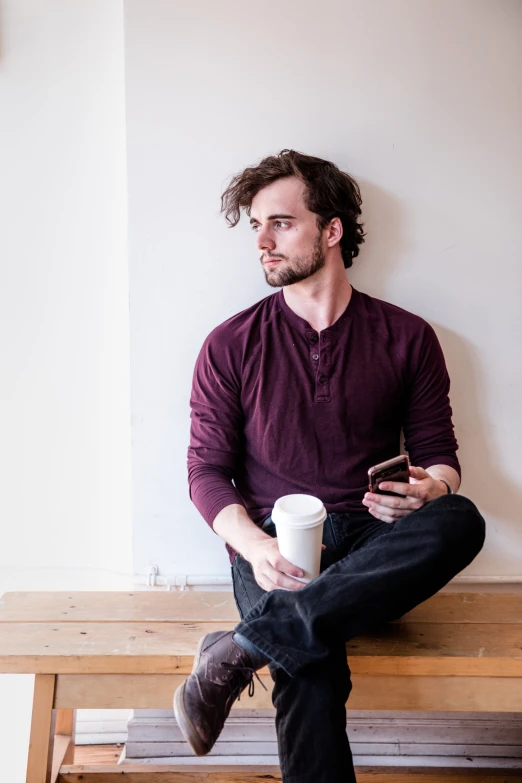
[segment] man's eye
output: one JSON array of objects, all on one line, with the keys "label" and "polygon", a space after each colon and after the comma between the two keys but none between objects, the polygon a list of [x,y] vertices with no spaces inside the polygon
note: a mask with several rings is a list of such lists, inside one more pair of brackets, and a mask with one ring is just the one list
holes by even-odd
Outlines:
[{"label": "man's eye", "polygon": [[[274,221],[274,225],[279,228],[285,228],[289,226],[290,225],[288,221]],[[254,231],[258,231],[261,225],[257,224],[251,224],[251,229]]]}]

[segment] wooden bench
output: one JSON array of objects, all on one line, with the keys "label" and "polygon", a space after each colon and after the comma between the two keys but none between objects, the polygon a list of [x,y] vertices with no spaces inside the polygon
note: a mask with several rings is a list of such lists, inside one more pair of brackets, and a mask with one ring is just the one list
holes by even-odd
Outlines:
[{"label": "wooden bench", "polygon": [[[27,775],[27,783],[76,783],[94,780],[100,783],[181,783],[280,780],[279,769],[269,766],[252,768],[137,764],[87,766],[74,764],[75,709],[82,708],[118,708],[171,709],[174,689],[190,673],[197,641],[207,631],[232,628],[239,620],[231,592],[161,592],[24,592],[4,594],[0,600],[0,673],[35,673],[34,696]],[[354,686],[349,702],[350,709],[420,710],[518,712],[522,704],[522,600],[516,595],[440,593],[399,620],[346,644]],[[489,772],[439,775],[434,770],[418,778],[404,770],[398,774],[366,769],[358,771],[358,780],[367,783],[403,781],[487,781],[493,783],[522,779],[522,772]],[[260,672],[269,692],[258,687],[247,707],[271,708],[271,680],[267,669]],[[246,707],[244,699],[235,706]]]}]

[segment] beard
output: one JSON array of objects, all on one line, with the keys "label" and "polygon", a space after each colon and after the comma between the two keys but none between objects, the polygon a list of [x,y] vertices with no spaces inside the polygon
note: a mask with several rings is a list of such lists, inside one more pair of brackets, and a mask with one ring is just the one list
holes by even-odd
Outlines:
[{"label": "beard", "polygon": [[[290,260],[290,265],[280,269],[278,268],[271,270],[264,269],[266,281],[271,287],[282,287],[295,284],[308,278],[320,270],[325,266],[325,255],[322,245],[321,233],[319,233],[315,240],[310,254],[305,256],[297,256]],[[274,258],[280,258],[284,261],[289,261],[288,257],[275,255]]]}]

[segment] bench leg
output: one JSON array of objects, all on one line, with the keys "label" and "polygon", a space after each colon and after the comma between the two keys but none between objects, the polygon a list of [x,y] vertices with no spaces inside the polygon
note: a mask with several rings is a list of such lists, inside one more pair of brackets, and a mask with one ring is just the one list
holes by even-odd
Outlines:
[{"label": "bench leg", "polygon": [[52,777],[52,761],[54,744],[55,722],[55,714],[53,710],[53,706],[56,676],[51,674],[36,674],[35,679],[32,716],[26,782],[31,783],[51,783]]},{"label": "bench leg", "polygon": [[[55,738],[55,752],[54,754],[55,760],[61,764],[68,764],[72,765],[74,761],[75,734],[76,722],[76,711],[72,709],[56,709],[56,715]],[[63,747],[56,747],[60,745]]]}]

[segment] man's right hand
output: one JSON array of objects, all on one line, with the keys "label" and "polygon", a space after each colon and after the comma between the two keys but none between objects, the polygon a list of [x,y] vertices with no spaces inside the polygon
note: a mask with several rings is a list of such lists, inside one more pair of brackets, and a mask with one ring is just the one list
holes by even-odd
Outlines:
[{"label": "man's right hand", "polygon": [[279,551],[277,538],[268,537],[264,539],[252,541],[243,556],[251,563],[255,578],[260,587],[267,591],[278,589],[301,590],[306,584],[292,577],[303,577],[303,571],[284,558]]},{"label": "man's right hand", "polygon": [[[214,531],[247,560],[251,563],[256,581],[264,590],[269,591],[276,589],[300,590],[307,584],[292,577],[303,577],[303,571],[284,558],[279,551],[277,538],[268,535],[250,519],[244,507],[238,504],[231,504],[220,511],[216,516],[213,522]],[[322,551],[326,546],[322,545]]]}]

